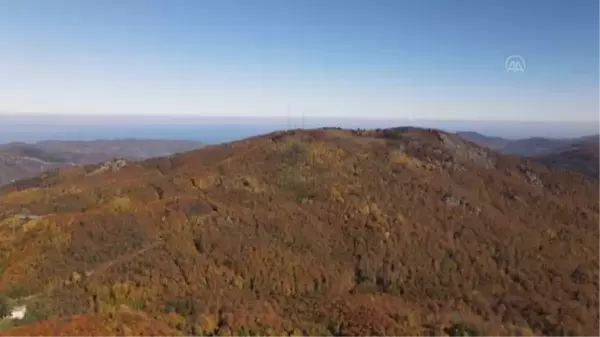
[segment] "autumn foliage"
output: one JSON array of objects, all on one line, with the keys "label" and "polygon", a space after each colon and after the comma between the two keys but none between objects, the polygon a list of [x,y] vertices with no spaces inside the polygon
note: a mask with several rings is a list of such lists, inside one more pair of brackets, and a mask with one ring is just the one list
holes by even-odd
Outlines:
[{"label": "autumn foliage", "polygon": [[166,323],[153,319],[149,318],[144,314],[132,312],[120,312],[113,317],[94,316],[86,315],[79,315],[58,319],[50,319],[22,327],[12,329],[6,334],[0,333],[0,336],[33,336],[37,335],[66,336],[107,336],[111,335],[132,336],[171,336],[180,335],[181,333],[174,329],[169,327]]},{"label": "autumn foliage", "polygon": [[363,131],[334,129],[279,132],[172,156],[148,160],[94,175],[94,167],[55,171],[39,177],[0,188],[0,291],[16,303],[25,303],[36,318],[6,334],[84,335],[302,335],[451,335],[596,334],[598,330],[598,207],[598,182],[575,172],[554,170],[522,158],[499,155],[437,130],[401,128]]}]

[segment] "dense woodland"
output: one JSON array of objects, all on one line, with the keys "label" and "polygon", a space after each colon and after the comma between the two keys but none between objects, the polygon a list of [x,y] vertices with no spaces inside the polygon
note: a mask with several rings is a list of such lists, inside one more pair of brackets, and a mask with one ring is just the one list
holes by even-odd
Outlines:
[{"label": "dense woodland", "polygon": [[524,158],[500,155],[441,131],[410,128],[378,130],[308,130],[279,132],[172,156],[116,166],[98,173],[98,165],[53,171],[0,188],[0,294],[8,305],[27,304],[25,320],[0,323],[6,335],[305,335],[598,335],[599,213],[598,181],[567,170],[556,171]]}]

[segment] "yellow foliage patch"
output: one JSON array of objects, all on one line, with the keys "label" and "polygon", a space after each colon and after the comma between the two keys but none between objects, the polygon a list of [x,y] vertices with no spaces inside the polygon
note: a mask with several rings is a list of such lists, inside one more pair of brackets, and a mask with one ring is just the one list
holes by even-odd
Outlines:
[{"label": "yellow foliage patch", "polygon": [[84,193],[84,190],[79,187],[80,186],[72,185],[68,185],[62,188],[61,189],[61,193],[64,194],[80,194]]},{"label": "yellow foliage patch", "polygon": [[47,196],[44,190],[40,188],[30,188],[28,189],[9,193],[3,196],[0,200],[0,206],[9,205],[13,206],[16,205],[24,205],[33,203],[40,202],[47,200]]},{"label": "yellow foliage patch", "polygon": [[185,317],[173,312],[172,312],[167,315],[166,316],[164,320],[171,327],[177,329],[182,329],[185,327],[186,321]]},{"label": "yellow foliage patch", "polygon": [[134,204],[129,197],[117,197],[113,199],[105,206],[112,212],[116,212],[114,213],[123,212],[135,212],[137,209]]},{"label": "yellow foliage patch", "polygon": [[332,186],[330,189],[330,195],[331,199],[335,201],[343,204],[345,201],[344,197],[343,199],[343,194],[340,190],[340,188],[336,186]]},{"label": "yellow foliage patch", "polygon": [[401,213],[397,213],[395,217],[395,219],[397,223],[397,224],[401,224],[405,223],[405,218],[403,214]]},{"label": "yellow foliage patch", "polygon": [[390,162],[394,164],[414,165],[419,163],[420,161],[406,154],[405,152],[396,150],[390,153],[389,158]]},{"label": "yellow foliage patch", "polygon": [[197,320],[199,332],[205,335],[209,335],[213,333],[217,330],[218,326],[218,319],[214,315],[206,314],[200,314]]},{"label": "yellow foliage patch", "polygon": [[19,215],[15,215],[0,221],[0,228],[7,229],[16,229],[16,228],[21,226],[24,222],[25,221],[23,217]]},{"label": "yellow foliage patch", "polygon": [[414,169],[423,169],[432,170],[436,167],[432,164],[424,162],[420,160],[405,153],[406,152],[396,150],[390,153],[389,158],[389,163],[397,165],[402,165]]},{"label": "yellow foliage patch", "polygon": [[206,189],[212,187],[214,187],[218,181],[218,178],[214,176],[210,175],[203,175],[201,176],[191,177],[193,180],[196,188]]},{"label": "yellow foliage patch", "polygon": [[316,165],[320,166],[325,165],[329,167],[333,165],[340,164],[345,154],[344,150],[326,143],[320,142],[316,143],[312,143],[307,149],[308,151],[307,156],[308,162],[312,165]]},{"label": "yellow foliage patch", "polygon": [[47,219],[41,218],[36,218],[38,219],[33,219],[26,222],[23,226],[23,230],[26,232],[30,231],[37,228],[44,228],[49,226],[50,225]]},{"label": "yellow foliage patch", "polygon": [[97,313],[104,315],[110,315],[124,308],[132,308],[132,310],[140,310],[144,306],[146,291],[143,289],[132,286],[127,283],[116,283],[111,286],[105,285],[93,288],[92,291],[96,296],[96,302],[95,304]]}]

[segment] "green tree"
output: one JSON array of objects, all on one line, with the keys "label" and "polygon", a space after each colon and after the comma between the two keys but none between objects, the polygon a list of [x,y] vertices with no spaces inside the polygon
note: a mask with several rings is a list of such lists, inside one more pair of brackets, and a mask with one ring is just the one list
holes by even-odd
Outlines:
[{"label": "green tree", "polygon": [[11,310],[8,298],[4,294],[0,294],[0,318],[2,318],[7,316],[10,314]]}]

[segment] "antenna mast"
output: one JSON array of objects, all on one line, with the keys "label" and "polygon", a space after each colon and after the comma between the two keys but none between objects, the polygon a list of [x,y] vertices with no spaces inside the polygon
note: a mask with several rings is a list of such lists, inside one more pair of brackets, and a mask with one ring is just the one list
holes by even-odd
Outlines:
[{"label": "antenna mast", "polygon": [[290,109],[290,105],[288,102],[287,109],[287,127],[289,131],[291,128],[291,120]]}]

